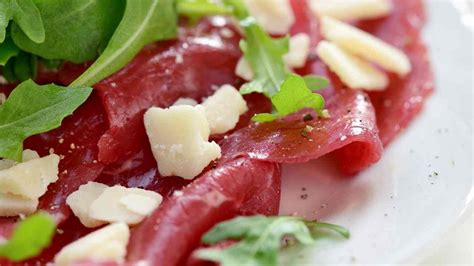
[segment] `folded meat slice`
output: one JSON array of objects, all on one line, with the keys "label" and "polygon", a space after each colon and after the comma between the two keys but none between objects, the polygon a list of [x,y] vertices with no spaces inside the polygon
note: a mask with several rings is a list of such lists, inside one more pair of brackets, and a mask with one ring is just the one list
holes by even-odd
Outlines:
[{"label": "folded meat slice", "polygon": [[324,91],[327,108],[330,114],[330,118],[319,118],[313,111],[304,110],[280,120],[264,123],[253,124],[248,127],[243,128],[228,136],[219,143],[222,149],[223,161],[229,160],[241,156],[247,156],[253,159],[281,163],[300,163],[315,159],[334,151],[343,172],[350,175],[364,169],[373,163],[379,160],[382,152],[382,146],[378,134],[374,109],[368,97],[364,92],[345,89],[337,78],[319,61],[315,60],[309,64],[307,68],[301,71],[308,73],[313,73],[331,78],[331,86]]},{"label": "folded meat slice", "polygon": [[[168,107],[181,97],[193,98],[199,101],[204,97],[211,95],[216,87],[223,84],[237,85],[238,80],[234,74],[234,67],[241,54],[238,44],[240,36],[226,19],[219,16],[202,22],[194,28],[182,30],[178,41],[150,45],[142,50],[125,68],[94,87],[100,92],[108,117],[110,127],[99,141],[99,160],[106,163],[112,163],[136,153],[143,144],[148,142],[143,125],[143,114],[151,106]],[[222,34],[224,28],[226,33]]]},{"label": "folded meat slice", "polygon": [[255,214],[274,215],[278,213],[280,196],[280,170],[277,164],[258,161],[247,158],[236,158],[235,160],[229,161],[206,173],[181,191],[170,198],[148,218],[132,230],[128,253],[128,262],[135,263],[144,260],[150,265],[160,265],[164,266],[183,265],[191,251],[199,245],[201,236],[215,224],[238,215],[250,215]]},{"label": "folded meat slice", "polygon": [[412,65],[412,72],[407,76],[402,78],[392,75],[390,85],[386,91],[380,92],[371,92],[370,97],[374,105],[377,116],[377,122],[380,132],[380,137],[384,145],[389,144],[403,129],[407,127],[421,110],[427,98],[434,90],[434,79],[429,58],[427,49],[421,37],[421,31],[424,25],[426,19],[424,1],[420,0],[398,0],[391,14],[387,18],[377,20],[361,22],[356,25],[389,43],[401,49],[406,53],[410,60]]}]

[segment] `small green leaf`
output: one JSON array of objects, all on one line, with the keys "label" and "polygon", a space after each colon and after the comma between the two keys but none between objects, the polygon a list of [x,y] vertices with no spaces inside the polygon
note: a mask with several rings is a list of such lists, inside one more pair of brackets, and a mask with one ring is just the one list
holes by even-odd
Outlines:
[{"label": "small green leaf", "polygon": [[34,0],[38,8],[42,18],[46,37],[43,42],[38,43],[30,39],[21,25],[12,25],[11,33],[15,44],[23,50],[47,59],[61,59],[79,63],[97,58],[100,52],[106,47],[109,40],[118,24],[123,13],[124,1],[120,0],[102,0],[98,1],[84,0]]},{"label": "small green leaf", "polygon": [[212,15],[228,15],[232,14],[232,9],[225,6],[217,3],[211,0],[177,0],[177,9],[179,14],[185,16],[189,18],[191,23],[195,23],[202,17]]},{"label": "small green leaf", "polygon": [[22,160],[23,142],[27,137],[37,134],[49,131],[60,126],[62,120],[69,115],[84,102],[92,92],[92,88],[84,87],[70,87],[66,88],[52,84],[40,86],[36,84],[31,80],[27,80],[16,87],[10,95],[4,104],[0,106],[0,157],[20,161]]},{"label": "small green leaf", "polygon": [[323,110],[325,102],[324,99],[320,94],[314,93],[308,88],[305,81],[302,77],[295,74],[289,74],[281,86],[280,90],[271,98],[272,103],[276,110],[276,114],[258,114],[253,117],[252,120],[258,122],[269,122],[292,113],[296,112],[304,108],[310,108],[319,113]]},{"label": "small green leaf", "polygon": [[306,75],[305,77],[304,75],[304,80],[308,88],[313,91],[323,89],[329,86],[329,80],[321,76],[313,75]]},{"label": "small green leaf", "polygon": [[11,19],[15,22],[14,24],[18,26],[28,39],[36,43],[42,43],[45,39],[45,30],[43,24],[41,15],[35,3],[31,0],[0,0],[0,44],[4,41],[6,34],[6,29]]},{"label": "small green leaf", "polygon": [[275,120],[281,117],[277,114],[263,113],[259,113],[261,114],[256,114],[252,117],[252,121],[257,122],[270,122]]},{"label": "small green leaf", "polygon": [[0,66],[4,66],[11,58],[17,56],[20,51],[20,49],[15,45],[11,39],[12,38],[7,37],[3,43],[0,43]]},{"label": "small green leaf", "polygon": [[274,39],[269,36],[255,21],[253,18],[249,17],[241,23],[242,27],[244,28],[246,39],[241,42],[241,48],[244,54],[245,59],[248,61],[254,73],[254,79],[248,83],[243,85],[241,89],[241,93],[246,94],[254,92],[262,93],[269,97],[275,95],[278,91],[287,74],[284,63],[283,57],[289,50],[289,38]]},{"label": "small green leaf", "polygon": [[77,79],[70,85],[86,85],[91,86],[122,68],[137,54],[142,47],[154,41],[173,38],[177,33],[177,14],[175,9],[174,0],[128,0],[126,6],[123,18],[115,31],[106,48],[99,58]]},{"label": "small green leaf", "polygon": [[[202,259],[218,262],[221,266],[240,265],[261,265],[270,266],[277,265],[277,258],[278,252],[282,246],[282,239],[286,236],[293,236],[301,245],[310,245],[314,243],[314,239],[318,223],[314,221],[307,221],[300,217],[288,216],[280,216],[268,217],[257,215],[258,216],[240,217],[227,221],[218,224],[203,236],[202,241],[206,244],[215,244],[224,240],[236,240],[240,241],[224,249],[216,249],[210,248],[199,251],[198,256]],[[320,226],[325,228],[334,229],[329,226]],[[340,226],[333,226],[339,230]]]},{"label": "small green leaf", "polygon": [[17,262],[39,255],[43,249],[49,246],[54,235],[56,227],[54,220],[51,216],[45,213],[38,213],[30,216],[18,223],[11,238],[6,243],[0,244],[0,257],[5,257],[12,261]]}]

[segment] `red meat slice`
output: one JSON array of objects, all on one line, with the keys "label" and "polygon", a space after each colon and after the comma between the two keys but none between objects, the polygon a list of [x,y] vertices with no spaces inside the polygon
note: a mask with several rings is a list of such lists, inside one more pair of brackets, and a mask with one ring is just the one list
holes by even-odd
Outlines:
[{"label": "red meat slice", "polygon": [[238,47],[240,36],[232,30],[233,37],[228,38],[222,37],[220,31],[224,26],[231,30],[231,26],[224,18],[214,18],[201,23],[194,29],[183,31],[179,41],[171,43],[150,45],[141,51],[132,62],[127,65],[124,69],[97,85],[96,89],[100,91],[110,124],[110,128],[99,141],[99,159],[107,164],[134,154],[145,144],[148,144],[143,124],[143,113],[152,106],[168,107],[180,97],[189,97],[199,100],[210,95],[215,87],[224,84],[234,84],[238,81],[234,74],[235,65],[241,53]]},{"label": "red meat slice", "polygon": [[358,24],[361,28],[398,47],[404,51],[410,59],[413,68],[411,73],[402,79],[392,74],[390,85],[386,91],[369,93],[376,110],[377,118],[377,122],[380,132],[380,137],[384,145],[388,144],[405,128],[406,128],[421,110],[427,97],[434,91],[434,79],[427,50],[421,38],[421,30],[426,20],[425,15],[424,4],[422,0],[397,0],[394,10],[388,18],[378,20],[363,22]]},{"label": "red meat slice", "polygon": [[309,67],[309,72],[331,77],[331,87],[324,92],[330,117],[326,119],[321,119],[312,111],[304,110],[283,119],[272,122],[256,124],[241,129],[227,137],[219,143],[223,151],[223,160],[231,160],[236,157],[245,156],[260,160],[281,163],[299,163],[318,158],[323,155],[335,151],[342,171],[348,174],[354,174],[380,159],[382,146],[378,137],[378,132],[375,122],[375,113],[367,95],[363,92],[345,89],[334,75],[329,74],[325,66],[320,61],[314,61]]},{"label": "red meat slice", "polygon": [[245,215],[259,214],[274,215],[278,213],[280,194],[280,173],[278,165],[270,163],[256,161],[246,158],[238,158],[204,174],[189,186],[185,187],[182,191],[182,195],[171,197],[156,211],[148,218],[134,229],[131,236],[128,253],[128,261],[133,263],[143,260],[147,261],[150,265],[183,265],[191,251],[198,246],[202,235],[216,223],[233,217],[240,214]]}]

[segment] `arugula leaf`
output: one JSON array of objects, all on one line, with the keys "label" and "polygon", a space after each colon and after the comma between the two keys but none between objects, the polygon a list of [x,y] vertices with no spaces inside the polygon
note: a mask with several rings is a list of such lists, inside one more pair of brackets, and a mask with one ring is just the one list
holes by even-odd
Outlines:
[{"label": "arugula leaf", "polygon": [[15,45],[11,39],[7,36],[3,43],[0,43],[0,66],[4,66],[9,60],[11,58],[15,56],[17,56],[20,51],[20,49]]},{"label": "arugula leaf", "polygon": [[0,157],[6,158],[18,161],[22,161],[23,141],[28,137],[37,134],[49,131],[60,126],[62,120],[69,115],[86,100],[92,91],[92,88],[84,87],[70,87],[66,88],[52,84],[40,86],[36,84],[31,80],[27,80],[16,87],[10,95],[4,104],[0,106]]},{"label": "arugula leaf", "polygon": [[243,85],[240,90],[242,94],[249,94],[255,92],[263,93],[268,97],[273,96],[277,92],[287,73],[284,63],[283,57],[289,50],[289,38],[274,39],[269,36],[256,22],[253,18],[245,20],[241,24],[245,30],[246,39],[241,41],[240,46],[245,58],[252,68],[254,72],[254,79],[251,81]]},{"label": "arugula leaf", "polygon": [[188,17],[191,23],[197,22],[200,18],[204,16],[215,15],[228,15],[232,14],[232,9],[226,6],[216,3],[211,0],[177,0],[177,9],[179,14]]},{"label": "arugula leaf", "polygon": [[258,122],[269,122],[279,118],[298,111],[304,108],[311,108],[320,113],[323,109],[325,104],[324,99],[320,94],[314,93],[307,87],[305,79],[300,76],[293,74],[289,74],[283,83],[280,90],[273,96],[271,98],[272,103],[276,109],[276,113],[272,114],[265,113],[253,115],[255,116],[251,120]]},{"label": "arugula leaf", "polygon": [[78,78],[70,85],[87,85],[91,86],[122,68],[137,54],[142,47],[154,41],[172,38],[176,36],[177,32],[177,14],[174,5],[174,0],[143,0],[139,1],[133,0],[127,0],[125,11],[123,18],[115,31],[106,48],[99,58]]},{"label": "arugula leaf", "polygon": [[340,226],[328,224],[322,224],[315,221],[307,221],[300,217],[288,216],[280,216],[268,217],[257,215],[258,216],[240,217],[227,221],[218,224],[203,236],[202,241],[206,244],[215,244],[221,241],[231,239],[240,241],[233,245],[225,249],[216,249],[210,248],[199,251],[198,256],[202,259],[218,262],[223,266],[232,265],[264,265],[268,266],[277,265],[277,258],[278,252],[282,245],[282,239],[286,236],[292,236],[301,244],[306,245],[310,245],[314,243],[315,239],[315,234],[319,228],[324,228],[332,230],[347,238],[349,237],[348,231]]},{"label": "arugula leaf", "polygon": [[321,76],[313,75],[307,75],[303,77],[307,87],[311,89],[312,91],[319,90],[326,88],[328,85],[329,87],[329,80]]},{"label": "arugula leaf", "polygon": [[6,30],[10,20],[13,20],[15,23],[27,37],[32,41],[36,43],[42,43],[45,39],[45,29],[44,29],[41,15],[35,3],[31,0],[0,0],[0,44],[4,41],[6,34]]},{"label": "arugula leaf", "polygon": [[123,9],[123,0],[103,0],[99,1],[83,0],[34,0],[41,14],[43,21],[46,38],[43,42],[37,43],[29,39],[27,35],[16,24],[12,25],[11,33],[15,44],[23,50],[48,59],[61,59],[79,63],[89,60],[95,59],[98,55],[106,46],[120,20]]},{"label": "arugula leaf", "polygon": [[56,229],[56,226],[53,218],[49,215],[45,213],[38,213],[30,216],[18,223],[11,238],[6,243],[0,244],[0,257],[4,257],[15,262],[21,261],[36,256],[41,253],[42,250],[49,245]]}]

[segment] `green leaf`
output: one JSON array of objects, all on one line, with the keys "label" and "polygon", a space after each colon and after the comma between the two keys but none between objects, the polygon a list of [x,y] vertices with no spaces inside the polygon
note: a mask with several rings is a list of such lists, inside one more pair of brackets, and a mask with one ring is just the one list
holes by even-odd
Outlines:
[{"label": "green leaf", "polygon": [[19,51],[19,52],[16,56],[9,59],[7,63],[2,70],[2,74],[9,82],[24,81],[28,79],[34,79],[36,75],[37,67],[37,56],[27,53],[23,51]]},{"label": "green leaf", "polygon": [[17,56],[20,51],[20,49],[15,45],[11,39],[12,38],[7,37],[3,43],[0,43],[0,66],[4,66],[11,58]]},{"label": "green leaf", "polygon": [[139,51],[144,46],[154,41],[172,38],[176,36],[177,32],[177,15],[174,4],[174,0],[128,0],[126,4],[125,12],[122,20],[115,31],[106,48],[99,58],[95,61],[93,65],[76,80],[71,85],[93,85],[103,79],[119,70],[129,62]]},{"label": "green leaf", "polygon": [[0,106],[0,157],[6,158],[18,161],[22,161],[23,141],[28,137],[37,134],[49,131],[60,126],[62,120],[69,115],[86,100],[92,91],[92,88],[84,87],[70,87],[66,88],[52,84],[40,86],[36,84],[31,80],[27,80],[16,87],[10,95],[4,104]]},{"label": "green leaf", "polygon": [[280,90],[271,98],[272,103],[276,110],[276,114],[257,114],[251,119],[256,122],[269,122],[292,113],[296,112],[304,108],[310,108],[319,113],[323,110],[325,102],[323,97],[319,94],[312,92],[307,86],[304,78],[295,74],[289,74],[283,83]]},{"label": "green leaf", "polygon": [[256,22],[255,18],[250,16],[242,0],[223,0],[225,6],[231,8],[235,17],[240,20],[240,25],[243,29],[245,34],[245,40],[241,41],[240,46],[245,58],[251,67],[254,73],[254,79],[248,83],[244,84],[239,91],[243,94],[249,94],[254,92],[263,93],[269,98],[276,94],[285,78],[287,73],[283,59],[283,56],[289,52],[289,37],[274,39]]},{"label": "green leaf", "polygon": [[241,41],[241,48],[244,54],[245,59],[248,61],[254,73],[254,79],[250,82],[243,85],[241,89],[241,94],[248,94],[254,92],[264,93],[268,98],[276,94],[285,78],[287,73],[283,59],[283,57],[289,50],[289,38],[274,39],[269,36],[256,22],[253,18],[250,17],[240,22],[245,32],[245,40]]},{"label": "green leaf", "polygon": [[12,37],[16,45],[23,50],[47,59],[61,59],[79,63],[97,58],[100,52],[106,47],[108,42],[119,22],[123,14],[124,2],[121,0],[50,0],[34,0],[41,14],[46,37],[43,42],[39,43],[32,41],[25,33],[23,27],[19,24],[12,25]]},{"label": "green leaf", "polygon": [[5,257],[12,261],[17,262],[39,255],[44,248],[48,247],[55,232],[56,226],[53,218],[49,215],[45,213],[38,213],[30,216],[18,223],[11,238],[6,243],[0,244],[0,257]]},{"label": "green leaf", "polygon": [[323,89],[329,86],[329,80],[321,76],[311,75],[306,75],[305,77],[304,75],[304,80],[308,88],[313,91]]},{"label": "green leaf", "polygon": [[[310,245],[314,243],[314,239],[318,223],[314,221],[308,221],[298,217],[290,216],[280,216],[268,217],[257,215],[259,216],[239,217],[218,224],[203,236],[202,241],[206,244],[215,244],[224,240],[240,240],[236,244],[224,249],[216,249],[210,248],[199,251],[198,256],[202,259],[218,262],[221,266],[236,265],[261,265],[270,266],[277,265],[277,258],[278,252],[282,246],[282,241],[283,237],[291,236],[301,244],[306,245]],[[338,229],[343,227],[336,226]]]},{"label": "green leaf", "polygon": [[6,30],[10,20],[13,20],[17,26],[25,35],[28,39],[36,43],[42,43],[45,39],[45,30],[43,26],[42,18],[38,8],[32,0],[0,0],[0,44],[4,41],[6,34]]},{"label": "green leaf", "polygon": [[232,9],[226,6],[217,3],[211,0],[177,0],[177,9],[179,14],[188,17],[191,23],[195,23],[202,17],[212,15],[228,15],[232,14]]}]

